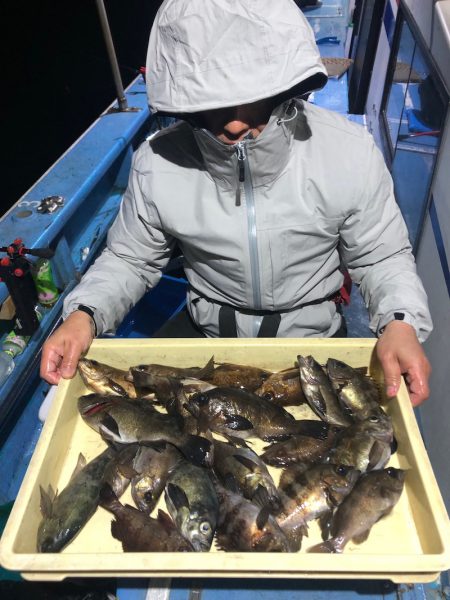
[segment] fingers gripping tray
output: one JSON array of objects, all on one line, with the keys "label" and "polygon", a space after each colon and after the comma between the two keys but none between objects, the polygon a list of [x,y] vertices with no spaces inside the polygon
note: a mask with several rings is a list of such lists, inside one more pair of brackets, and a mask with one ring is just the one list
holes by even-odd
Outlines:
[{"label": "fingers gripping tray", "polygon": [[[405,485],[399,501],[391,512],[374,525],[367,540],[361,544],[348,543],[342,554],[307,553],[308,549],[322,540],[317,523],[312,522],[299,552],[283,553],[223,552],[213,547],[200,557],[195,553],[147,553],[123,552],[120,542],[111,536],[112,514],[100,507],[72,542],[60,553],[39,553],[36,548],[37,530],[41,520],[40,501],[40,486],[61,491],[67,485],[81,451],[88,461],[99,455],[106,446],[100,436],[83,421],[77,410],[77,397],[89,392],[78,374],[73,380],[61,382],[0,543],[0,562],[5,568],[21,572],[26,580],[61,580],[67,577],[167,577],[247,577],[381,579],[410,583],[431,581],[450,566],[450,529],[449,520],[415,418],[404,382],[397,397],[383,404],[393,423],[398,446],[388,465],[407,470]],[[330,356],[356,367],[368,367],[371,376],[380,381],[381,373],[374,352],[375,339],[248,339],[188,340],[115,339],[95,340],[87,357],[124,369],[132,365],[155,363],[186,367],[204,365],[213,355],[216,361],[253,365],[276,371],[294,366],[298,354],[311,355],[323,365]],[[293,407],[291,412],[298,418],[315,418],[308,406]],[[130,502],[128,490],[121,502]]]}]

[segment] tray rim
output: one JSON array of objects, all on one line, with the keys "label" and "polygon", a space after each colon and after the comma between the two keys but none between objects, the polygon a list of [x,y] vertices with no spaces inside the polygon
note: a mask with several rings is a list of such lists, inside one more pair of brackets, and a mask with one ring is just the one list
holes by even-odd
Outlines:
[{"label": "tray rim", "polygon": [[[450,567],[450,522],[410,402],[404,381],[400,395],[403,401],[399,400],[402,415],[407,423],[410,435],[414,435],[415,457],[421,471],[428,474],[433,495],[433,512],[435,520],[443,523],[439,529],[442,552],[435,554],[421,554],[395,555],[395,561],[386,562],[386,554],[348,554],[333,555],[333,563],[327,564],[322,571],[311,565],[318,556],[313,554],[284,555],[286,565],[294,561],[296,556],[301,556],[301,568],[273,568],[274,554],[258,554],[258,569],[248,564],[254,560],[255,553],[226,553],[227,563],[233,563],[224,570],[217,568],[217,556],[223,557],[223,553],[203,553],[200,567],[196,554],[183,553],[183,567],[180,569],[180,553],[101,553],[102,561],[107,558],[108,566],[95,571],[91,570],[93,554],[61,553],[55,554],[21,553],[14,552],[13,545],[35,484],[33,474],[44,460],[48,445],[47,434],[54,430],[70,381],[62,380],[58,386],[55,398],[37,444],[0,542],[0,562],[5,568],[36,576],[56,574],[62,578],[88,572],[93,576],[103,573],[127,577],[165,575],[181,577],[189,577],[194,573],[204,577],[229,576],[263,576],[268,572],[273,577],[332,577],[355,578],[355,568],[360,578],[382,577],[386,578],[421,577],[432,577]],[[373,349],[377,341],[373,338],[332,339],[314,338],[261,339],[241,338],[236,340],[222,339],[206,339],[201,341],[205,347],[220,349],[232,345],[255,347],[308,345],[314,354],[314,347],[357,348]],[[112,339],[104,338],[93,341],[92,351],[113,346],[117,349],[129,347],[187,348],[199,346],[199,339]],[[141,569],[136,567],[136,559],[157,556],[159,564],[157,570],[144,563]],[[133,569],[123,568],[124,557],[135,565]],[[58,556],[58,565],[55,569],[54,558]],[[421,558],[420,565],[415,564],[417,556]],[[379,564],[384,561],[382,570]],[[177,565],[170,564],[172,559]]]}]

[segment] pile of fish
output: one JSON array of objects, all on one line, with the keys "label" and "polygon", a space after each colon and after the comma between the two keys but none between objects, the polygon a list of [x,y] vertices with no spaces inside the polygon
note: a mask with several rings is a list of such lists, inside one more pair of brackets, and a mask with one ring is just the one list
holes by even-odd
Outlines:
[{"label": "pile of fish", "polygon": [[[366,369],[356,369],[331,357],[323,367],[311,356],[298,356],[296,366],[276,373],[256,367],[215,362],[212,357],[204,367],[180,368],[154,364],[133,366],[127,372],[83,357],[77,366],[84,383],[92,392],[77,399],[81,418],[103,438],[109,447],[87,465],[82,454],[68,486],[58,495],[51,488],[41,491],[42,520],[37,535],[38,552],[58,552],[68,545],[100,506],[114,514],[110,533],[122,543],[123,551],[210,551],[212,544],[224,551],[294,552],[301,549],[311,521],[317,521],[324,541],[306,549],[312,552],[342,552],[349,541],[360,543],[367,538],[373,525],[396,505],[404,487],[405,471],[387,466],[396,444],[391,420],[381,406],[378,386],[366,373]],[[297,419],[285,407],[307,405],[310,418]],[[119,500],[129,485],[134,506]]]}]

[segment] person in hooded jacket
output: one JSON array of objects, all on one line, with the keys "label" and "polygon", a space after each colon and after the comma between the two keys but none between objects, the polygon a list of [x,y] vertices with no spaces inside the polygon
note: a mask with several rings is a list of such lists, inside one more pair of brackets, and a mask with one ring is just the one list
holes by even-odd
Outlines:
[{"label": "person in hooded jacket", "polygon": [[308,94],[326,85],[327,77],[310,26],[293,0],[165,0],[158,11],[150,35],[147,60],[147,92],[152,112],[178,118],[176,123],[145,140],[134,155],[129,181],[118,215],[108,233],[106,248],[64,302],[63,323],[42,347],[41,376],[52,384],[74,375],[80,355],[88,350],[94,336],[114,331],[134,304],[158,282],[176,244],[181,249],[188,286],[186,311],[159,333],[163,336],[326,337],[345,335],[342,316],[335,301],[346,269],[362,294],[369,313],[371,330],[378,336],[377,351],[384,372],[388,397],[396,394],[404,374],[414,406],[427,399],[430,367],[421,345],[432,329],[425,291],[417,274],[406,227],[394,198],[392,181],[382,156],[366,129],[307,101]]}]

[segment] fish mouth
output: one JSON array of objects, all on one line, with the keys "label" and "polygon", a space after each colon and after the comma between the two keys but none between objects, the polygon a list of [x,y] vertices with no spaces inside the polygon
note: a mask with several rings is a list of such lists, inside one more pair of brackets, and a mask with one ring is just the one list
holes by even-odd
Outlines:
[{"label": "fish mouth", "polygon": [[209,543],[205,540],[197,538],[192,538],[191,543],[193,547],[196,552],[209,552],[211,545],[210,543]]}]

